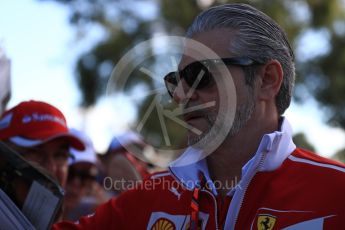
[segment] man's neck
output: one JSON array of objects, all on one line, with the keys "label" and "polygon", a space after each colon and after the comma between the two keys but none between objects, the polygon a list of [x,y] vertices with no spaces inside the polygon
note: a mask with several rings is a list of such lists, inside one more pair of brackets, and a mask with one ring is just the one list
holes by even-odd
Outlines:
[{"label": "man's neck", "polygon": [[277,123],[265,124],[261,124],[259,128],[247,129],[249,128],[244,128],[235,135],[226,139],[220,147],[207,158],[207,162],[210,175],[214,182],[217,182],[217,185],[221,185],[221,188],[217,188],[218,193],[223,197],[240,181],[241,177],[242,168],[253,156],[256,152],[262,138],[264,134],[272,132],[278,128],[278,121]]}]

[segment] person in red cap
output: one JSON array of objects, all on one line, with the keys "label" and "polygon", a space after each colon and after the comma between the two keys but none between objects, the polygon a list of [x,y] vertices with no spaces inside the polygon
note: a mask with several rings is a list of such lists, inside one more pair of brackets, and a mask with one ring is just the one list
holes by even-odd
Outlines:
[{"label": "person in red cap", "polygon": [[62,187],[65,187],[68,173],[68,160],[70,156],[69,149],[71,147],[80,150],[84,150],[84,145],[82,141],[70,133],[64,116],[60,110],[49,104],[44,102],[31,100],[23,102],[3,113],[0,119],[0,140],[19,153],[28,161],[45,169],[59,182]]}]

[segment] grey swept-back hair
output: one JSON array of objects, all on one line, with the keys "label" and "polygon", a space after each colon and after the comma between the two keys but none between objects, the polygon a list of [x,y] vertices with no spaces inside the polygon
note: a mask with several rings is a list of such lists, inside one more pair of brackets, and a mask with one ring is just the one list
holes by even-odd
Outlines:
[{"label": "grey swept-back hair", "polygon": [[[187,31],[187,37],[191,37],[198,33],[205,32],[216,29],[225,28],[233,29],[235,32],[234,40],[230,44],[229,50],[235,55],[248,57],[261,63],[264,63],[270,60],[276,60],[281,63],[283,70],[283,83],[276,97],[276,107],[281,116],[290,104],[295,75],[294,55],[289,43],[286,35],[282,28],[272,19],[267,15],[251,6],[244,4],[234,3],[221,5],[210,8],[198,15]],[[251,67],[244,67],[245,71],[246,83],[252,86],[254,82],[255,70],[255,66]]]}]

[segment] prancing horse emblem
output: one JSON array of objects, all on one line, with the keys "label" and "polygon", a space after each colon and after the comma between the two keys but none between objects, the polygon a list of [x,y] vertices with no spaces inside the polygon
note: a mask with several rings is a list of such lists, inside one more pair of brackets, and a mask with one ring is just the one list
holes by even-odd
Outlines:
[{"label": "prancing horse emblem", "polygon": [[276,221],[276,217],[269,215],[259,215],[258,217],[257,226],[258,230],[272,230],[274,226]]}]

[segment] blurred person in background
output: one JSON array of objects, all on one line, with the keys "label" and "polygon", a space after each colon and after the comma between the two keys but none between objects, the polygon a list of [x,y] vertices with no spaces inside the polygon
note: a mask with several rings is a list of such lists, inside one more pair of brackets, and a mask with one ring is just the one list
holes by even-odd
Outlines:
[{"label": "blurred person in background", "polygon": [[91,139],[84,133],[75,129],[70,129],[70,133],[82,140],[85,146],[85,150],[81,151],[70,147],[70,151],[73,157],[69,164],[68,176],[66,188],[64,219],[76,221],[82,216],[93,213],[96,207],[100,204],[106,202],[110,197],[99,183],[101,167]]},{"label": "blurred person in background", "polygon": [[[79,138],[69,133],[69,131],[65,117],[59,109],[45,102],[31,100],[22,102],[3,113],[0,119],[0,140],[19,154],[25,159],[43,172],[55,179],[62,188],[65,188],[68,172],[68,161],[71,157],[69,150],[70,147],[80,150],[84,150],[84,144]],[[24,204],[25,198],[29,190],[29,186],[23,186],[19,181],[12,181],[13,192],[10,197],[19,207]],[[57,216],[56,221],[62,219],[62,208]]]},{"label": "blurred person in background", "polygon": [[138,133],[132,132],[127,132],[123,134],[113,138],[108,149],[106,153],[102,158],[102,161],[104,165],[106,174],[107,176],[104,180],[104,185],[111,194],[116,196],[132,187],[132,185],[149,175],[149,171],[152,167],[152,165],[148,163],[148,161],[143,153],[149,148],[141,139]]},{"label": "blurred person in background", "polygon": [[70,134],[65,117],[59,109],[45,102],[31,100],[22,102],[3,113],[0,119],[0,140],[19,153],[28,161],[43,168],[55,178],[64,189],[66,184],[68,171],[68,161],[71,156],[69,150],[70,147],[81,150],[84,150],[84,145],[80,139],[72,134]]},{"label": "blurred person in background", "polygon": [[5,53],[1,47],[0,48],[0,115],[2,114],[5,109],[8,102],[10,100],[11,92],[10,70],[11,64],[10,60],[6,57]]}]

